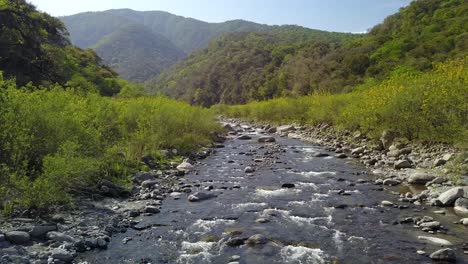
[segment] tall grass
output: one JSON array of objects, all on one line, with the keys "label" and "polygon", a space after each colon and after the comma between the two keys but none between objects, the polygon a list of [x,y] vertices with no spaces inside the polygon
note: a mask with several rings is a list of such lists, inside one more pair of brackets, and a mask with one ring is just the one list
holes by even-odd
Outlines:
[{"label": "tall grass", "polygon": [[0,196],[1,207],[10,212],[15,209],[28,208],[43,209],[49,206],[69,201],[72,193],[84,188],[95,186],[104,179],[116,181],[125,181],[131,173],[142,168],[140,160],[143,154],[158,157],[160,149],[177,149],[181,154],[193,151],[211,142],[212,132],[219,129],[212,114],[207,110],[163,97],[113,98],[108,98],[93,94],[84,95],[71,90],[65,90],[61,87],[49,90],[44,90],[31,87],[18,89],[12,81],[4,81],[0,79]]},{"label": "tall grass", "polygon": [[433,71],[426,73],[417,73],[409,71],[398,71],[387,80],[380,83],[374,81],[357,88],[352,92],[344,94],[317,94],[296,98],[281,98],[260,102],[255,102],[244,105],[230,106],[222,105],[214,106],[213,111],[219,114],[258,121],[265,121],[277,124],[295,122],[312,125],[320,123],[327,123],[342,128],[353,130],[358,129],[372,136],[378,136],[385,130],[391,130],[403,137],[414,140],[449,142],[455,144],[468,145],[468,71],[467,67],[468,57],[437,64]]}]

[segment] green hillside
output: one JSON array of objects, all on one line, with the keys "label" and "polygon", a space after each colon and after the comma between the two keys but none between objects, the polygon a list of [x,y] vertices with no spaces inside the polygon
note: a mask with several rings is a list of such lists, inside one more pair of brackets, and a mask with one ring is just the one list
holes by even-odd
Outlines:
[{"label": "green hillside", "polygon": [[396,14],[388,17],[382,24],[375,26],[367,35],[354,37],[344,34],[330,34],[320,38],[294,38],[284,41],[285,35],[289,34],[288,30],[265,33],[233,34],[212,42],[207,49],[196,53],[146,85],[155,90],[194,104],[209,105],[217,103],[233,104],[284,96],[298,96],[318,92],[340,92],[351,91],[353,87],[367,80],[382,80],[390,76],[396,71],[427,71],[433,69],[433,62],[442,62],[448,59],[467,56],[468,4],[465,0],[422,0],[413,2]]},{"label": "green hillside", "polygon": [[159,74],[163,70],[170,67],[173,63],[179,61],[185,57],[185,53],[176,47],[168,40],[164,37],[136,24],[130,24],[121,28],[101,39],[92,47],[109,66],[118,72],[120,77],[128,80],[139,81],[141,82]]}]

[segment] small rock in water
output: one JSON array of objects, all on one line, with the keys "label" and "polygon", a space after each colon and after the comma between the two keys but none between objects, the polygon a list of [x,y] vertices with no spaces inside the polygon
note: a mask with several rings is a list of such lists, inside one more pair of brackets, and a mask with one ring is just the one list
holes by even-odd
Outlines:
[{"label": "small rock in water", "polygon": [[235,247],[239,246],[244,245],[246,239],[244,238],[233,238],[229,240],[226,243],[226,245],[231,247]]},{"label": "small rock in water", "polygon": [[56,248],[51,251],[51,257],[54,259],[60,260],[66,263],[72,262],[74,258],[74,257],[71,253],[64,249],[60,248]]},{"label": "small rock in water", "polygon": [[242,140],[248,140],[252,139],[252,137],[248,135],[244,135],[246,134],[242,135],[238,137],[237,138],[237,139]]},{"label": "small rock in water", "polygon": [[289,183],[285,183],[280,187],[285,188],[294,188],[295,186],[295,184]]},{"label": "small rock in water", "polygon": [[426,253],[426,252],[422,250],[418,250],[417,253],[417,254],[421,255],[425,255]]},{"label": "small rock in water", "polygon": [[270,221],[269,219],[265,218],[260,218],[256,219],[256,222],[259,223],[266,223]]},{"label": "small rock in water", "polygon": [[237,261],[241,259],[242,258],[238,255],[234,255],[230,257],[229,261]]},{"label": "small rock in water", "polygon": [[429,255],[432,260],[441,261],[452,262],[456,262],[456,257],[455,253],[452,249],[448,248],[444,248],[436,251]]},{"label": "small rock in water", "polygon": [[276,142],[276,139],[274,137],[270,136],[263,136],[259,138],[258,141],[259,143],[263,143]]},{"label": "small rock in water", "polygon": [[392,206],[395,204],[389,201],[383,201],[382,200],[381,205],[386,206]]},{"label": "small rock in water", "polygon": [[412,167],[411,163],[407,160],[398,160],[400,161],[396,161],[394,165],[394,168],[397,169],[411,168]]},{"label": "small rock in water", "polygon": [[244,169],[244,173],[253,173],[255,170],[251,167],[249,166]]},{"label": "small rock in water", "polygon": [[216,195],[212,193],[197,192],[189,196],[188,197],[188,201],[192,202],[196,202],[210,199],[216,197]]},{"label": "small rock in water", "polygon": [[155,206],[147,206],[144,208],[144,212],[147,213],[155,214],[160,212],[159,208]]},{"label": "small rock in water", "polygon": [[439,196],[435,201],[435,205],[442,206],[452,206],[456,200],[464,195],[464,189],[460,187],[455,187],[439,195]]},{"label": "small rock in water", "polygon": [[321,152],[316,152],[311,155],[314,157],[325,157],[329,156],[329,154]]},{"label": "small rock in water", "polygon": [[385,179],[383,182],[384,185],[393,186],[400,184],[401,182],[395,179]]},{"label": "small rock in water", "polygon": [[436,245],[448,246],[452,246],[453,244],[449,241],[441,238],[426,236],[418,236],[418,239],[425,242]]},{"label": "small rock in water", "polygon": [[251,246],[262,245],[267,243],[268,241],[268,239],[264,236],[260,234],[257,234],[250,237],[246,240],[246,244]]}]

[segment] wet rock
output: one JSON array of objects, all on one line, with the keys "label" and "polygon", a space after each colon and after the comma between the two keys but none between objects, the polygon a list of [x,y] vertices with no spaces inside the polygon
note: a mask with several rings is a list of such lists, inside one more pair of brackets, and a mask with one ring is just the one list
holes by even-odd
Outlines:
[{"label": "wet rock", "polygon": [[66,234],[54,231],[50,231],[52,232],[48,232],[46,236],[47,238],[47,239],[58,242],[67,242],[74,243],[75,241],[75,240],[72,236],[66,235]]},{"label": "wet rock", "polygon": [[263,136],[259,138],[258,141],[260,143],[276,142],[276,139],[274,137],[270,136]]},{"label": "wet rock", "polygon": [[294,126],[290,125],[282,125],[284,126],[280,126],[276,128],[276,131],[279,133],[284,133],[292,131],[295,131],[296,130]]},{"label": "wet rock", "polygon": [[456,200],[454,204],[454,209],[457,213],[462,214],[468,214],[468,198],[461,197]]},{"label": "wet rock", "polygon": [[48,232],[53,231],[57,231],[57,225],[41,225],[32,227],[29,232],[30,236],[36,238],[41,238],[45,237]]},{"label": "wet rock", "polygon": [[401,183],[399,180],[393,179],[385,179],[383,182],[384,185],[393,186],[397,185]]},{"label": "wet rock", "polygon": [[424,255],[427,253],[425,251],[421,250],[417,250],[417,254],[420,255]]},{"label": "wet rock", "polygon": [[321,152],[316,152],[311,155],[314,157],[326,157],[330,156],[329,154]]},{"label": "wet rock", "polygon": [[248,238],[245,242],[247,245],[252,246],[262,245],[267,243],[268,241],[268,239],[264,236],[260,234],[256,234]]},{"label": "wet rock", "polygon": [[383,206],[392,206],[395,204],[389,201],[382,201],[381,204]]},{"label": "wet rock", "polygon": [[6,241],[5,234],[0,234],[0,249],[3,248],[9,247],[11,246],[10,242]]},{"label": "wet rock", "polygon": [[285,188],[294,188],[295,186],[295,184],[291,183],[285,183],[280,187]]},{"label": "wet rock", "polygon": [[266,223],[270,222],[270,220],[266,218],[260,218],[256,219],[256,222],[259,223]]},{"label": "wet rock", "polygon": [[412,167],[411,163],[407,160],[398,160],[400,161],[396,161],[394,165],[394,168],[397,169],[411,168]]},{"label": "wet rock", "polygon": [[253,138],[251,136],[247,135],[243,134],[245,135],[242,135],[236,138],[239,140],[250,140]]},{"label": "wet rock", "polygon": [[230,257],[229,260],[230,261],[237,261],[241,259],[242,258],[238,255],[234,255]]},{"label": "wet rock", "polygon": [[438,261],[453,262],[451,263],[456,262],[456,257],[455,253],[452,249],[448,248],[444,248],[436,251],[429,255],[432,260]]},{"label": "wet rock", "polygon": [[66,250],[61,248],[56,248],[51,251],[51,257],[54,259],[60,260],[66,262],[64,263],[69,263],[73,261],[74,257],[73,254]]},{"label": "wet rock", "polygon": [[147,213],[155,214],[160,212],[160,211],[158,207],[149,205],[150,206],[146,206],[144,209],[144,212]]},{"label": "wet rock", "polygon": [[14,244],[25,244],[29,242],[31,237],[29,233],[22,231],[10,231],[12,232],[7,232],[5,235],[5,239],[9,242],[13,243]]},{"label": "wet rock", "polygon": [[343,153],[341,153],[334,156],[337,158],[342,159],[348,158],[347,157],[347,155]]},{"label": "wet rock", "polygon": [[188,201],[192,202],[196,202],[210,199],[216,197],[216,195],[212,193],[198,192],[196,192],[188,197]]},{"label": "wet rock", "polygon": [[337,204],[339,205],[335,205],[334,208],[339,209],[345,209],[349,206],[346,204]]},{"label": "wet rock", "polygon": [[436,221],[433,221],[429,222],[422,223],[419,225],[421,228],[425,228],[436,229],[440,228],[441,224],[440,222]]},{"label": "wet rock", "polygon": [[440,206],[451,206],[454,204],[455,200],[463,196],[464,195],[464,191],[463,188],[459,187],[455,187],[439,195],[439,196],[435,201],[435,205]]},{"label": "wet rock", "polygon": [[251,173],[255,172],[254,168],[253,168],[249,166],[244,169],[244,173]]},{"label": "wet rock", "polygon": [[428,173],[428,172],[417,170],[416,170],[412,172],[408,178],[408,182],[412,184],[425,184],[435,179],[436,177],[437,176]]},{"label": "wet rock", "polygon": [[245,240],[247,239],[244,238],[232,238],[226,242],[226,245],[231,247],[235,247],[240,246],[245,244]]}]

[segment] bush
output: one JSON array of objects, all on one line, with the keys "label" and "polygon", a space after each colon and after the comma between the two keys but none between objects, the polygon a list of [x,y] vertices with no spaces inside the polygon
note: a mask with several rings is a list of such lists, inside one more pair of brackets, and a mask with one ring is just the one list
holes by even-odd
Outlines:
[{"label": "bush", "polygon": [[129,93],[123,98],[113,98],[103,97],[95,93],[85,93],[57,86],[48,90],[33,87],[18,89],[13,81],[4,81],[0,79],[0,172],[0,206],[8,211],[30,208],[44,210],[50,206],[70,201],[72,195],[93,187],[105,179],[123,184],[129,181],[129,175],[137,170],[142,169],[140,159],[144,155],[160,156],[159,149],[176,149],[183,155],[211,143],[212,132],[220,129],[214,118],[208,110],[192,106],[163,97],[145,97],[137,93],[141,97],[132,98]]}]

